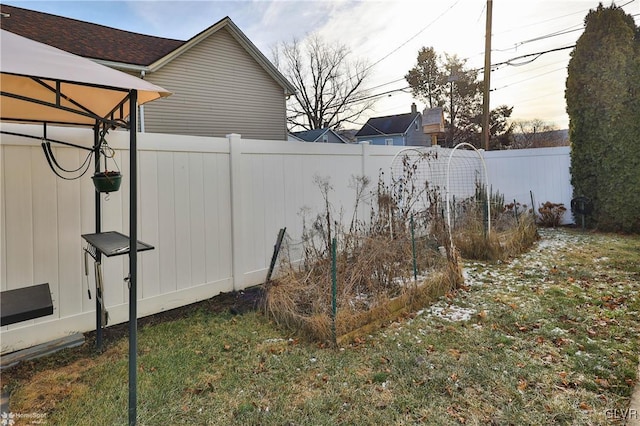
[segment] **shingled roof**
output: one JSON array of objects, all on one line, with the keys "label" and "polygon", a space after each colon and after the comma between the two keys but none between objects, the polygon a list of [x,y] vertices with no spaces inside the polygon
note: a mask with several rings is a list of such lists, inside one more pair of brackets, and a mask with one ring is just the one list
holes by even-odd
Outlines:
[{"label": "shingled roof", "polygon": [[414,112],[402,114],[380,117],[370,118],[358,132],[355,136],[358,137],[391,135],[405,133],[420,113]]},{"label": "shingled roof", "polygon": [[293,132],[290,134],[299,139],[308,142],[314,142],[321,141],[321,137],[325,134],[330,133],[334,134],[334,138],[343,143],[348,143],[340,134],[330,128],[326,127],[325,128],[308,130],[303,131]]},{"label": "shingled roof", "polygon": [[83,57],[129,64],[145,66],[149,65],[186,43],[185,41],[176,40],[140,34],[73,19],[2,4],[0,10],[3,15],[0,22],[2,29]]}]

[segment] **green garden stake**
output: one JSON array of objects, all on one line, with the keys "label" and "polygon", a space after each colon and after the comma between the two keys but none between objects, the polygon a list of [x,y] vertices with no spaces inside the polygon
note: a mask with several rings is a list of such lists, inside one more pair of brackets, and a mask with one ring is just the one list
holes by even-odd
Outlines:
[{"label": "green garden stake", "polygon": [[336,240],[335,236],[332,240],[332,329],[333,343],[337,346],[336,324],[337,308],[337,277],[336,254]]},{"label": "green garden stake", "polygon": [[488,201],[485,196],[482,199],[483,225],[483,229],[484,237],[486,239],[488,236],[489,225],[489,221],[487,209],[488,205]]},{"label": "green garden stake", "polygon": [[413,265],[414,280],[417,285],[417,265],[416,252],[415,239],[414,222],[414,218],[412,213],[410,220],[411,234],[412,245]]}]

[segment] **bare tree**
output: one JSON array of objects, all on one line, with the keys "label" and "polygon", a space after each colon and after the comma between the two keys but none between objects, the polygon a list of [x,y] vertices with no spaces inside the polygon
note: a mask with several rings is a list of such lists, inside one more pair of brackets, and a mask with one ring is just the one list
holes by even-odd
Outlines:
[{"label": "bare tree", "polygon": [[558,129],[555,125],[547,123],[539,119],[533,119],[531,120],[524,120],[515,122],[515,137],[512,147],[517,149],[550,146],[559,146],[565,144],[561,134],[554,132]]},{"label": "bare tree", "polygon": [[291,43],[283,42],[273,49],[273,62],[297,89],[295,97],[290,99],[287,106],[287,119],[291,128],[300,127],[308,130],[326,127],[340,128],[343,123],[353,123],[362,113],[371,108],[375,100],[367,98],[364,83],[370,75],[369,67],[362,61],[351,61],[349,48],[338,43],[330,45],[316,35],[311,35],[302,42],[294,39]]}]

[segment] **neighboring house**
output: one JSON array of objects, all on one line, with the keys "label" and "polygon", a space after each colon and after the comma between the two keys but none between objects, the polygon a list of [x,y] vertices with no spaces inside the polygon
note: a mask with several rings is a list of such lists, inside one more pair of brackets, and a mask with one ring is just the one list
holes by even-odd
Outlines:
[{"label": "neighboring house", "polygon": [[295,89],[275,67],[227,16],[187,41],[176,40],[140,34],[3,4],[0,8],[2,15],[0,23],[3,29],[135,75],[171,91],[174,95],[140,108],[140,130],[145,132],[224,137],[231,133],[241,134],[244,138],[287,140],[286,115],[286,98],[294,93]]},{"label": "neighboring house", "polygon": [[335,132],[341,136],[341,138],[346,141],[344,142],[351,143],[356,143],[357,141],[355,136],[359,129],[342,129]]},{"label": "neighboring house", "polygon": [[417,110],[415,103],[412,104],[410,113],[382,117],[370,118],[360,130],[356,134],[356,141],[359,143],[364,141],[368,141],[373,145],[423,146],[430,145],[424,132],[422,126],[422,116]]},{"label": "neighboring house", "polygon": [[347,143],[340,135],[330,128],[323,128],[321,129],[317,129],[290,133],[291,139],[289,140],[298,140],[308,142],[333,143]]}]

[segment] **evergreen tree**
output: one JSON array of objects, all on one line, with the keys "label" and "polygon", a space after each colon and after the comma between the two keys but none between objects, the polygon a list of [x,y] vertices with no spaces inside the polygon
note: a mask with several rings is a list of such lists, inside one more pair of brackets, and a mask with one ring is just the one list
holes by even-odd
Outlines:
[{"label": "evergreen tree", "polygon": [[640,188],[640,134],[639,129],[640,113],[638,83],[640,76],[638,61],[640,35],[632,17],[614,5],[606,8],[601,5],[589,12],[585,19],[585,29],[571,55],[565,94],[570,121],[569,130],[571,145],[571,180],[574,190],[574,196],[586,196],[592,200],[594,209],[588,224],[604,230],[640,231],[640,198],[637,193]]}]

